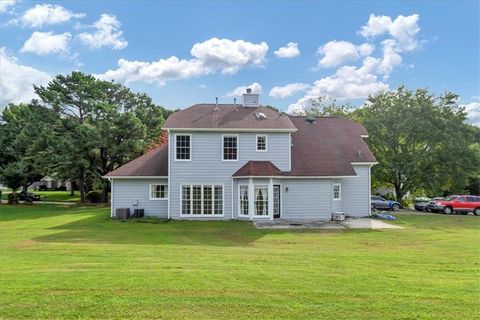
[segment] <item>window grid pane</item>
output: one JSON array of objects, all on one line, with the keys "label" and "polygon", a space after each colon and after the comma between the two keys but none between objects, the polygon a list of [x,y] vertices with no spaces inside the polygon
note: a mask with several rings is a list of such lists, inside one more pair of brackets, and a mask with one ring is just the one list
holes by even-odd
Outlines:
[{"label": "window grid pane", "polygon": [[182,214],[190,214],[191,212],[191,186],[183,186],[182,189]]},{"label": "window grid pane", "polygon": [[261,151],[265,151],[266,149],[266,136],[257,136],[257,150]]},{"label": "window grid pane", "polygon": [[223,215],[223,186],[219,185],[186,185],[182,187],[182,215]]},{"label": "window grid pane", "polygon": [[202,187],[199,185],[195,185],[193,186],[192,187],[192,213],[195,214],[202,214]]},{"label": "window grid pane", "polygon": [[276,215],[280,214],[280,188],[275,186],[274,185],[273,192],[273,199],[274,203],[273,210],[274,215]]},{"label": "window grid pane", "polygon": [[215,208],[214,209],[214,214],[217,215],[222,215],[223,213],[223,186],[215,186],[214,203]]},{"label": "window grid pane", "polygon": [[151,193],[150,197],[153,199],[164,199],[168,198],[168,185],[151,185]]},{"label": "window grid pane", "polygon": [[333,188],[333,195],[334,199],[340,199],[340,185],[334,185]]},{"label": "window grid pane", "polygon": [[203,193],[203,198],[204,204],[203,206],[204,214],[212,214],[212,186],[204,186]]},{"label": "window grid pane", "polygon": [[176,138],[176,159],[181,160],[190,160],[190,136],[186,135],[177,135]]},{"label": "window grid pane", "polygon": [[237,160],[237,137],[224,137],[223,146],[223,159],[226,160]]},{"label": "window grid pane", "polygon": [[255,215],[268,215],[268,188],[266,187],[255,186]]},{"label": "window grid pane", "polygon": [[240,186],[240,214],[243,215],[248,215],[249,213],[249,209],[248,190],[248,186]]}]

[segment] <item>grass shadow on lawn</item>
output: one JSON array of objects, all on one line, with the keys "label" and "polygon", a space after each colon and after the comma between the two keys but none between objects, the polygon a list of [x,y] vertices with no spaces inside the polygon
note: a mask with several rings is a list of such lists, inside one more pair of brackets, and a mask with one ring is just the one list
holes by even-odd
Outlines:
[{"label": "grass shadow on lawn", "polygon": [[0,223],[2,222],[28,220],[50,218],[67,214],[83,214],[87,212],[92,212],[106,208],[104,205],[84,205],[86,204],[78,205],[44,204],[34,204],[30,205],[24,204],[13,205],[5,204],[0,204]]},{"label": "grass shadow on lawn", "polygon": [[237,247],[250,246],[254,242],[268,234],[292,232],[288,231],[257,230],[251,222],[239,221],[174,221],[151,219],[131,220],[124,222],[113,220],[106,213],[89,215],[82,219],[48,228],[51,230],[56,230],[60,232],[35,238],[32,240],[43,242],[53,242],[110,244],[141,245],[175,245],[198,246],[222,246]]}]

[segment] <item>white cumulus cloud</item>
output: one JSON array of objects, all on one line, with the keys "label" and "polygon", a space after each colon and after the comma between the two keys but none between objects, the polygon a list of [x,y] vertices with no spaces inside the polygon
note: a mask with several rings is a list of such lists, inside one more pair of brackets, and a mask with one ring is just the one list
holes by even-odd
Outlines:
[{"label": "white cumulus cloud", "polygon": [[356,60],[362,57],[370,55],[374,50],[374,46],[370,44],[366,43],[359,45],[355,45],[350,42],[346,41],[331,41],[318,48],[318,52],[322,57],[319,62],[319,67],[332,67],[337,66],[346,62]]},{"label": "white cumulus cloud", "polygon": [[0,0],[0,13],[7,12],[9,8],[14,6],[15,2],[17,2],[17,0]]},{"label": "white cumulus cloud", "polygon": [[16,58],[6,53],[6,50],[3,46],[0,50],[0,107],[8,103],[12,102],[14,103],[27,102],[36,97],[36,95],[33,90],[33,84],[39,85],[43,85],[50,81],[51,77],[48,73],[39,70],[32,67],[19,64]]},{"label": "white cumulus cloud", "polygon": [[102,47],[110,47],[117,50],[125,48],[129,43],[123,38],[123,32],[124,31],[120,30],[121,24],[114,15],[102,14],[100,18],[92,26],[95,30],[94,32],[90,33],[85,32],[78,35],[79,39],[86,45],[93,49],[98,49]]},{"label": "white cumulus cloud", "polygon": [[[420,29],[418,25],[420,15],[414,14],[407,16],[399,16],[394,19],[388,16],[378,16],[371,14],[367,23],[362,27],[358,33],[370,42],[357,46],[347,41],[332,41],[319,48],[318,53],[323,55],[319,63],[319,67],[327,67],[336,66],[337,68],[334,74],[322,78],[314,82],[306,92],[306,95],[288,107],[288,112],[300,113],[304,110],[309,108],[309,102],[312,97],[325,96],[335,99],[363,99],[382,91],[389,90],[389,86],[386,81],[395,68],[402,64],[403,60],[402,55],[419,47],[417,36]],[[375,47],[372,43],[379,36],[383,36],[380,43],[381,55],[375,57],[374,52]],[[361,65],[346,65],[347,62],[353,62],[361,58],[363,59]]]},{"label": "white cumulus cloud", "polygon": [[240,86],[236,88],[228,93],[227,92],[227,96],[240,96],[244,93],[245,93],[247,88],[249,88],[251,89],[251,93],[255,94],[259,94],[262,93],[262,88],[261,84],[255,82],[247,86]]},{"label": "white cumulus cloud", "polygon": [[275,56],[279,58],[292,58],[296,57],[300,55],[300,51],[298,48],[298,43],[290,42],[285,45],[287,46],[281,47],[275,51],[274,52]]},{"label": "white cumulus cloud", "polygon": [[268,51],[268,45],[263,42],[257,44],[240,40],[234,41],[227,39],[221,39],[213,38],[208,40],[194,45],[191,50],[193,58],[187,59],[180,59],[176,56],[172,56],[168,58],[163,58],[153,62],[133,61],[122,59],[118,60],[118,68],[106,71],[105,73],[96,75],[98,78],[117,81],[123,83],[127,83],[136,81],[140,81],[162,85],[169,80],[184,79],[211,74],[218,72],[225,74],[234,74],[240,69],[252,66],[262,66]]},{"label": "white cumulus cloud", "polygon": [[276,86],[271,89],[269,93],[269,96],[276,98],[284,98],[289,97],[297,93],[306,91],[310,86],[309,84],[303,83],[291,83],[284,86]]},{"label": "white cumulus cloud", "polygon": [[262,65],[268,50],[268,45],[264,42],[256,44],[242,40],[233,41],[228,39],[213,38],[201,43],[196,43],[191,50],[191,55],[201,61],[206,68],[211,71],[220,70],[226,74],[235,74],[241,67],[252,65]]},{"label": "white cumulus cloud", "polygon": [[375,66],[375,60],[366,58],[362,67],[348,66],[344,66],[338,69],[334,75],[323,78],[314,82],[314,84],[307,94],[321,96],[325,95],[333,98],[344,99],[360,99],[365,98],[380,91],[389,89],[388,85],[378,79],[378,76],[373,73],[373,69]]},{"label": "white cumulus cloud", "polygon": [[388,34],[395,40],[398,50],[403,51],[410,51],[416,49],[418,46],[418,41],[416,37],[420,29],[418,25],[419,17],[418,13],[407,16],[400,15],[393,20],[388,16],[378,16],[371,14],[366,25],[361,27],[360,34],[366,38],[374,38],[384,34]]},{"label": "white cumulus cloud", "polygon": [[54,34],[51,32],[34,32],[30,37],[24,44],[20,51],[25,52],[33,53],[39,55],[44,55],[54,53],[68,53],[68,46],[71,39],[71,34],[67,32],[60,34]]},{"label": "white cumulus cloud", "polygon": [[21,16],[20,20],[24,26],[37,27],[41,27],[44,25],[57,24],[61,23],[66,22],[73,18],[80,18],[85,16],[84,14],[80,14],[74,13],[68,10],[63,7],[58,5],[44,4],[38,4],[29,9]]},{"label": "white cumulus cloud", "polygon": [[475,125],[480,127],[480,102],[471,102],[465,105],[462,105],[467,113],[468,122],[471,124]]}]

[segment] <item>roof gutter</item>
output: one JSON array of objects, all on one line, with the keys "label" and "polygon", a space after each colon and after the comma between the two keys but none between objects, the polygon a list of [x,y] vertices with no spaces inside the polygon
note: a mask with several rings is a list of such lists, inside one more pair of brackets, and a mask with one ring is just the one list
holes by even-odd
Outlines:
[{"label": "roof gutter", "polygon": [[269,178],[288,179],[326,179],[347,178],[351,178],[358,177],[358,175],[344,176],[283,176],[274,175],[270,176],[233,176],[232,178],[236,179],[243,178]]},{"label": "roof gutter", "polygon": [[154,179],[163,178],[165,179],[169,177],[167,176],[111,176],[105,175],[107,176],[102,176],[102,178],[107,179]]},{"label": "roof gutter", "polygon": [[299,129],[294,128],[290,129],[285,129],[263,128],[173,128],[163,127],[162,130],[170,131],[175,132],[173,131],[192,132],[283,132],[288,133],[295,132]]}]

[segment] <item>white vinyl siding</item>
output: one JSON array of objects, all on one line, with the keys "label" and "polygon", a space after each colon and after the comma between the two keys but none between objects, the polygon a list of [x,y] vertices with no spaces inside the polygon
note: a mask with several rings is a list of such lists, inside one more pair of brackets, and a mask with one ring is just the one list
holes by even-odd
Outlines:
[{"label": "white vinyl siding", "polygon": [[370,169],[370,165],[353,165],[354,169],[357,173],[357,177],[346,178],[342,179],[342,211],[351,216],[363,217],[369,215],[370,209],[370,178],[369,180]]},{"label": "white vinyl siding", "polygon": [[132,211],[135,209],[145,209],[145,215],[148,216],[168,218],[168,201],[150,200],[151,185],[167,185],[167,178],[130,179],[114,178],[112,185],[112,192],[114,195],[112,202],[112,216],[115,216],[117,208],[128,208]]},{"label": "white vinyl siding", "polygon": [[[184,134],[180,131],[171,133],[172,147],[170,151],[169,183],[170,213],[172,219],[188,219],[197,217],[215,219],[224,219],[237,218],[239,209],[238,198],[238,188],[237,179],[232,180],[232,176],[236,171],[250,160],[265,161],[270,161],[280,169],[286,171],[289,167],[289,133],[268,133],[268,152],[256,152],[256,134],[265,134],[261,132],[243,133],[238,133],[238,161],[223,161],[223,135],[229,134],[220,132],[197,132],[191,133],[191,144],[192,148],[191,161],[175,161],[174,135]],[[180,200],[182,198],[181,191],[181,185],[191,185],[189,184],[223,185],[223,215],[200,216],[186,215],[181,216],[182,208]]]},{"label": "white vinyl siding", "polygon": [[287,219],[304,219],[327,220],[331,219],[332,208],[331,205],[332,200],[331,192],[332,188],[330,179],[300,179],[282,179],[282,186],[283,190],[282,195],[282,218]]}]

